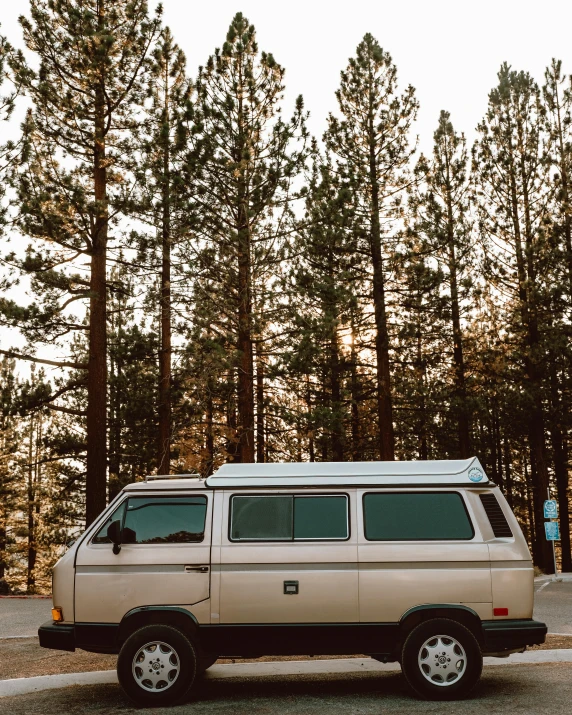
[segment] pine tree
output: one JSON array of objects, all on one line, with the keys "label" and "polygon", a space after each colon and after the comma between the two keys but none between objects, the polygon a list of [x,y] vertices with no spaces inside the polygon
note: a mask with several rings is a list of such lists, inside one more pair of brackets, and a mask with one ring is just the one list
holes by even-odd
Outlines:
[{"label": "pine tree", "polygon": [[[21,65],[19,75],[33,104],[26,128],[27,153],[21,166],[18,186],[22,229],[35,240],[21,268],[30,275],[42,302],[24,310],[5,302],[2,312],[14,321],[25,321],[25,329],[36,345],[77,330],[87,331],[90,339],[86,365],[61,361],[60,366],[84,369],[88,396],[86,422],[87,431],[86,520],[89,525],[106,504],[107,314],[107,269],[110,226],[116,224],[130,187],[126,185],[120,170],[131,150],[130,133],[137,125],[137,108],[143,100],[142,76],[147,56],[159,30],[159,18],[149,19],[146,0],[31,0],[30,19],[21,18],[26,45],[37,57],[41,66],[36,74]],[[65,308],[79,300],[89,304],[87,325],[65,316]],[[87,277],[68,268],[89,261]]]},{"label": "pine tree", "polygon": [[[127,484],[150,473],[157,468],[157,451],[156,447],[157,421],[156,399],[158,378],[157,352],[158,343],[156,326],[159,320],[147,323],[141,315],[144,310],[137,310],[139,301],[134,286],[140,286],[137,276],[133,276],[131,266],[119,265],[112,268],[109,277],[110,288],[108,324],[109,365],[109,392],[110,396],[108,408],[109,446],[109,494],[110,500]],[[151,296],[152,309],[156,307],[155,296]]]},{"label": "pine tree", "polygon": [[196,217],[197,273],[210,287],[216,286],[216,293],[200,296],[200,300],[213,300],[219,303],[233,352],[237,390],[236,409],[237,461],[253,462],[255,457],[254,345],[265,321],[254,315],[254,306],[266,303],[257,293],[257,288],[266,293],[271,289],[272,266],[276,270],[282,256],[282,246],[290,230],[288,215],[295,196],[293,182],[302,169],[306,154],[303,103],[298,97],[295,113],[289,122],[281,119],[280,108],[284,87],[284,70],[269,53],[259,53],[254,27],[240,12],[233,19],[225,42],[199,71],[191,130],[194,141],[188,164],[189,183],[194,186],[193,210]]},{"label": "pine tree", "polygon": [[572,422],[569,406],[569,398],[572,382],[572,353],[570,349],[570,331],[569,322],[572,311],[572,86],[570,78],[563,75],[561,62],[554,59],[546,70],[543,94],[548,119],[551,160],[555,174],[552,213],[553,250],[556,264],[553,274],[551,340],[548,353],[550,394],[549,430],[553,453],[555,477],[558,497],[561,535],[562,571],[572,571],[568,465],[568,435]]},{"label": "pine tree", "polygon": [[[534,494],[534,513],[537,526],[543,522],[542,508],[549,484],[549,476],[545,438],[546,417],[543,401],[543,384],[545,351],[542,319],[546,304],[546,283],[550,253],[546,236],[547,207],[549,199],[548,166],[544,141],[546,129],[545,116],[538,87],[528,73],[514,71],[505,63],[498,74],[499,85],[490,92],[488,112],[478,128],[480,136],[474,148],[473,169],[478,204],[480,232],[484,243],[486,276],[502,295],[507,296],[507,311],[518,350],[513,359],[522,360],[528,404],[528,433],[531,471]],[[550,570],[551,558],[549,544],[537,528],[533,545],[536,564]]]},{"label": "pine tree", "polygon": [[349,451],[346,436],[346,428],[349,422],[348,406],[350,401],[345,398],[344,374],[350,365],[342,341],[351,323],[351,317],[357,310],[356,298],[353,288],[356,261],[360,261],[355,251],[354,221],[351,193],[335,174],[329,156],[324,159],[315,152],[306,201],[306,210],[303,225],[293,245],[293,259],[287,282],[292,325],[283,354],[286,359],[285,369],[290,381],[288,387],[304,396],[297,402],[301,406],[306,402],[305,419],[312,427],[313,439],[318,445],[322,461],[344,461]]},{"label": "pine tree", "polygon": [[[13,112],[16,100],[21,90],[21,84],[14,75],[14,65],[22,63],[22,54],[14,49],[4,36],[0,34],[0,122],[9,120]],[[0,230],[5,219],[6,210],[2,203],[5,196],[6,182],[6,174],[15,159],[16,147],[12,141],[8,141],[4,145],[0,145]]]},{"label": "pine tree", "polygon": [[567,272],[569,299],[572,305],[572,80],[562,74],[561,62],[553,59],[551,65],[546,69],[543,93],[547,111],[554,164],[557,170],[557,176],[556,223],[563,240],[563,249]]},{"label": "pine tree", "polygon": [[9,564],[9,557],[8,550],[10,538],[9,523],[14,511],[18,491],[17,474],[14,464],[19,442],[16,414],[16,400],[17,382],[14,372],[15,365],[13,359],[3,357],[0,363],[0,589],[5,588],[3,584]]},{"label": "pine tree", "polygon": [[382,49],[372,35],[366,34],[357,48],[355,58],[350,59],[347,70],[341,72],[341,85],[336,94],[342,119],[330,115],[328,131],[325,138],[328,147],[339,159],[340,168],[353,184],[358,198],[358,219],[367,238],[372,270],[371,289],[375,323],[375,345],[377,380],[377,404],[379,439],[379,455],[382,460],[393,460],[395,451],[392,400],[390,354],[390,338],[388,324],[386,289],[387,276],[384,262],[391,250],[388,244],[387,224],[397,213],[400,192],[406,185],[405,170],[412,152],[410,145],[410,132],[418,107],[413,87],[409,86],[401,96],[396,93],[397,70],[389,54]]},{"label": "pine tree", "polygon": [[413,232],[403,240],[403,246],[394,258],[396,279],[395,290],[399,296],[394,346],[395,353],[394,380],[396,399],[396,407],[400,416],[399,453],[404,458],[428,459],[449,456],[442,448],[448,441],[442,433],[446,424],[446,397],[444,389],[446,377],[443,373],[443,355],[446,344],[445,336],[444,301],[441,292],[443,274],[438,263],[432,258],[429,241]]},{"label": "pine tree", "polygon": [[153,238],[140,237],[140,249],[142,242],[152,269],[160,274],[160,329],[158,415],[158,473],[169,474],[172,433],[172,286],[172,252],[189,230],[188,187],[183,180],[182,163],[187,144],[183,123],[190,98],[191,88],[185,74],[185,55],[175,43],[169,28],[165,28],[153,53],[149,76],[149,91],[151,102],[145,124],[145,134],[142,149],[142,161],[138,171],[140,182],[143,188],[138,212],[157,235],[157,251],[153,243]]},{"label": "pine tree", "polygon": [[471,256],[471,226],[469,220],[469,189],[467,177],[467,151],[464,136],[455,132],[448,112],[441,111],[438,127],[434,135],[434,145],[432,161],[421,157],[416,170],[421,183],[412,194],[411,207],[415,216],[415,230],[427,244],[426,248],[437,260],[443,271],[441,275],[442,282],[448,293],[448,309],[451,323],[454,382],[452,408],[457,425],[458,452],[462,459],[471,455],[468,403],[467,399],[465,355],[461,320],[464,306],[466,310],[470,287],[467,264]]}]

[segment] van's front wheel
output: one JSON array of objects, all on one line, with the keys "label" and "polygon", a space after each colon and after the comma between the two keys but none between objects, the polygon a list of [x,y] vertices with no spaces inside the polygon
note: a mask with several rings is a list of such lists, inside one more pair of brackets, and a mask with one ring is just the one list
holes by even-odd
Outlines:
[{"label": "van's front wheel", "polygon": [[479,680],[482,670],[482,656],[478,642],[472,632],[458,622],[444,618],[438,618],[421,623],[408,636],[403,647],[402,656],[402,668],[405,678],[418,695],[426,699],[439,700],[459,699],[467,696]]},{"label": "van's front wheel", "polygon": [[197,668],[197,658],[193,646],[187,637],[178,629],[165,625],[150,625],[141,628],[133,633],[125,642],[118,657],[117,670],[119,682],[127,696],[140,706],[161,707],[182,700],[189,692],[195,679]]}]

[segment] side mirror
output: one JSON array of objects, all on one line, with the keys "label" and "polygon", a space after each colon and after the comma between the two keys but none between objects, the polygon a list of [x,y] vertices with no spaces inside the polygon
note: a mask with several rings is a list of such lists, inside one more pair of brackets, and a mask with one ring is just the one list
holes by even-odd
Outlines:
[{"label": "side mirror", "polygon": [[121,547],[121,520],[114,520],[109,526],[107,530],[107,536],[113,544],[113,553],[116,555],[120,553]]}]

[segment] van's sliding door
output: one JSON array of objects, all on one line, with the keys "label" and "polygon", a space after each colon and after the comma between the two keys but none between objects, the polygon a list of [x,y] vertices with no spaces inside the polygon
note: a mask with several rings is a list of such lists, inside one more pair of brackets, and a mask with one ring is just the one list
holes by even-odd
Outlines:
[{"label": "van's sliding door", "polygon": [[220,624],[351,623],[358,620],[357,540],[355,522],[355,490],[335,490],[322,493],[302,492],[298,493],[274,491],[270,493],[250,492],[226,493],[224,501],[220,572]]}]

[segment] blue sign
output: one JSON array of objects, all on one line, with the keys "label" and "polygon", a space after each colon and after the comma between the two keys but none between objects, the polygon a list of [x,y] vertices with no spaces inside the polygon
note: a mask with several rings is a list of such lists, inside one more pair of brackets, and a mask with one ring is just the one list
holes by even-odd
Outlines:
[{"label": "blue sign", "polygon": [[545,529],[546,539],[552,541],[560,540],[559,527],[558,522],[544,522]]},{"label": "blue sign", "polygon": [[556,500],[544,500],[544,519],[551,519],[558,518],[558,509]]}]

